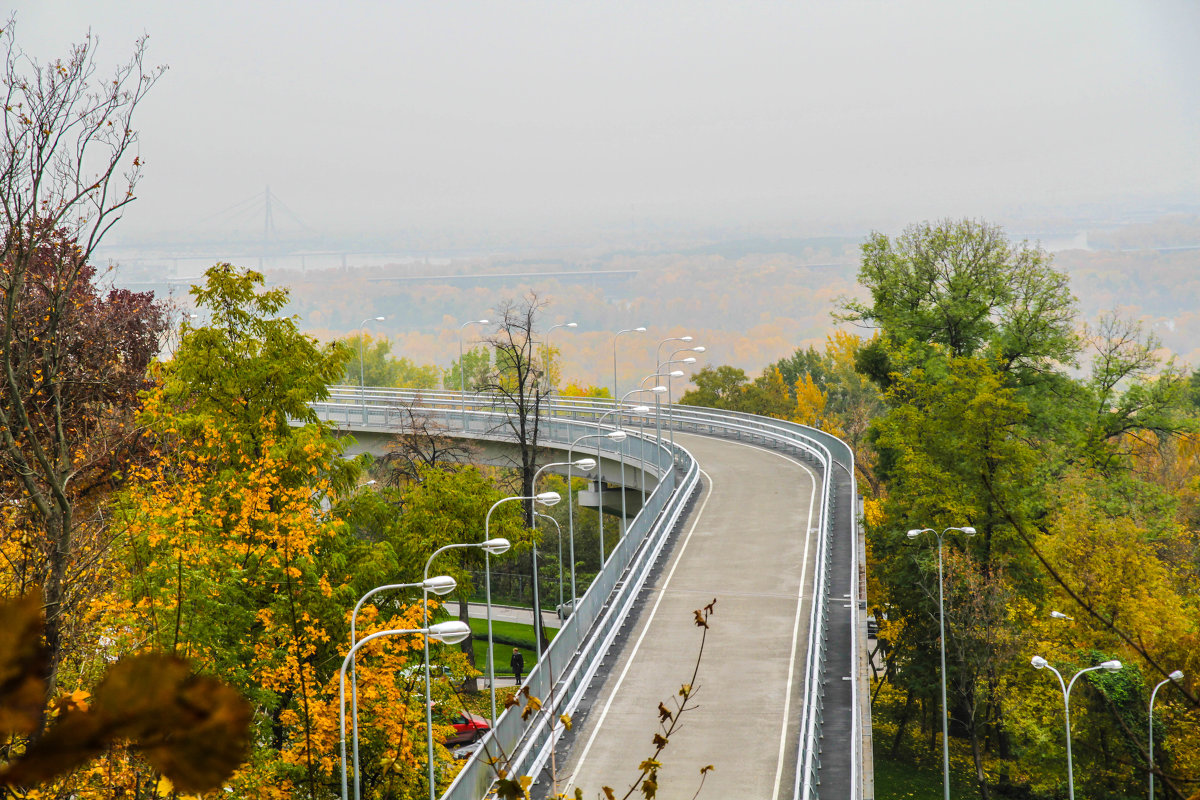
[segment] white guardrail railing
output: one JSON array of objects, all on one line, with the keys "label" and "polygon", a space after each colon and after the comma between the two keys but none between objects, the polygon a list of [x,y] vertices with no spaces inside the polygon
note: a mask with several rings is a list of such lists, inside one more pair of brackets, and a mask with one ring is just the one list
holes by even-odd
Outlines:
[{"label": "white guardrail railing", "polygon": [[[852,703],[839,712],[849,716],[849,771],[834,775],[820,768],[828,646],[831,634],[848,645],[851,665],[858,664],[858,628],[863,624],[858,601],[852,602],[848,629],[830,626],[830,588],[834,517],[854,536],[857,499],[853,453],[842,440],[814,428],[755,415],[689,406],[663,404],[640,430],[625,426],[628,436],[620,443],[602,437],[589,439],[588,449],[594,451],[598,441],[605,456],[643,467],[656,478],[654,489],[626,529],[626,533],[526,680],[531,693],[541,698],[547,712],[522,721],[518,707],[502,714],[495,727],[444,794],[442,800],[479,800],[488,796],[496,775],[488,760],[502,753],[510,757],[510,773],[539,776],[563,728],[550,723],[562,713],[573,713],[699,484],[699,467],[686,448],[666,439],[675,431],[740,440],[795,454],[820,466],[822,486],[817,565],[814,576],[794,793],[795,800],[817,799],[823,787],[830,797],[862,799],[862,725],[857,680],[851,680]],[[505,429],[507,410],[498,399],[485,394],[331,386],[329,400],[312,404],[319,418],[351,431],[395,431],[412,420],[415,411],[450,434],[482,439],[513,441]],[[561,449],[581,436],[616,428],[597,421],[615,407],[612,400],[557,398],[543,403],[538,445]],[[852,541],[848,587],[853,600],[858,582],[858,546]],[[836,507],[837,494],[845,495],[844,508]]]}]

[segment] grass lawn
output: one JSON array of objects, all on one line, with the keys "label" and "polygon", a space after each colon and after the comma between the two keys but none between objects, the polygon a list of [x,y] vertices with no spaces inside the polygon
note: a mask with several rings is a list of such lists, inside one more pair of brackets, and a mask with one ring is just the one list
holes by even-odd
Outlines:
[{"label": "grass lawn", "polygon": [[[493,620],[492,629],[494,635],[525,642],[527,646],[519,648],[524,656],[526,675],[536,662],[536,653],[532,624],[527,624],[497,621]],[[486,676],[487,636],[487,620],[474,618],[469,621],[473,635],[473,645],[477,668]],[[513,645],[494,642],[494,667],[496,675],[511,675],[512,671],[509,666]],[[547,638],[552,640],[557,633],[557,629],[546,627],[544,630]]]},{"label": "grass lawn", "polygon": [[[943,774],[940,768],[918,767],[909,760],[893,760],[875,753],[874,760],[875,800],[933,800],[943,796]],[[979,795],[973,780],[951,771],[951,792],[953,797],[971,797]]]}]

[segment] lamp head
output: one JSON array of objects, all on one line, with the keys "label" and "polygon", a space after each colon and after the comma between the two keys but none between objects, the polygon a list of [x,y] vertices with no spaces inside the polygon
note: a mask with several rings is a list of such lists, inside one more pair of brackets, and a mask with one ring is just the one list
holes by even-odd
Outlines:
[{"label": "lamp head", "polygon": [[687,357],[682,359],[682,363],[693,364],[697,362],[697,359],[694,357]]},{"label": "lamp head", "polygon": [[644,326],[640,326],[633,329],[636,332],[644,332],[648,329]]},{"label": "lamp head", "polygon": [[687,342],[691,342],[693,339],[693,337],[689,335],[684,335],[686,336],[679,337],[679,341]]},{"label": "lamp head", "polygon": [[386,318],[383,316],[378,316],[373,319],[376,321],[384,321]]},{"label": "lamp head", "polygon": [[1099,665],[1106,671],[1113,672],[1120,670],[1122,667],[1122,663],[1116,659],[1103,662]]},{"label": "lamp head", "polygon": [[447,644],[458,644],[470,636],[471,632],[467,623],[457,620],[433,624],[428,630],[428,637]]},{"label": "lamp head", "polygon": [[571,328],[575,328],[578,327],[578,323],[574,322],[569,322],[565,324],[565,327]]},{"label": "lamp head", "polygon": [[626,413],[633,415],[644,415],[649,413],[651,409],[645,405],[637,405],[628,409]]},{"label": "lamp head", "polygon": [[622,430],[616,430],[605,434],[605,437],[614,442],[623,442],[627,437],[627,433]]},{"label": "lamp head", "polygon": [[675,370],[669,373],[669,377],[675,378],[684,376],[684,372],[681,370]]},{"label": "lamp head", "polygon": [[1175,682],[1179,682],[1184,678],[1184,673],[1180,670],[1176,670],[1171,672],[1168,677]]},{"label": "lamp head", "polygon": [[550,506],[556,505],[561,499],[559,492],[547,491],[538,494],[534,496],[535,501],[543,505]]},{"label": "lamp head", "polygon": [[668,391],[667,387],[659,385],[653,387],[648,390],[649,391],[656,394],[660,394],[664,393]]},{"label": "lamp head", "polygon": [[967,526],[959,528],[961,532],[968,536],[973,536],[976,534],[976,530],[974,527]]},{"label": "lamp head", "polygon": [[508,539],[501,537],[497,537],[484,542],[481,546],[488,553],[494,555],[498,555],[503,553],[510,549],[511,545]]},{"label": "lamp head", "polygon": [[1040,656],[1036,655],[1032,657],[1031,662],[1032,666],[1037,669],[1042,669],[1048,666],[1047,660]]},{"label": "lamp head", "polygon": [[1056,619],[1073,621],[1073,617],[1061,612],[1056,610],[1052,610],[1049,614],[1050,617]]},{"label": "lamp head", "polygon": [[585,457],[577,460],[572,463],[572,466],[576,467],[582,470],[590,470],[595,468],[596,464],[596,460],[589,457]]},{"label": "lamp head", "polygon": [[487,319],[479,319],[481,320],[477,320],[477,324],[485,324],[483,325],[489,324],[490,321]]},{"label": "lamp head", "polygon": [[924,532],[924,529],[910,529],[906,534],[909,539],[913,539],[917,538],[920,534]]},{"label": "lamp head", "polygon": [[701,353],[706,352],[706,348],[703,346],[697,346],[690,349],[694,352]]},{"label": "lamp head", "polygon": [[453,591],[457,585],[454,578],[446,575],[432,577],[423,582],[423,588],[438,595],[446,595]]}]

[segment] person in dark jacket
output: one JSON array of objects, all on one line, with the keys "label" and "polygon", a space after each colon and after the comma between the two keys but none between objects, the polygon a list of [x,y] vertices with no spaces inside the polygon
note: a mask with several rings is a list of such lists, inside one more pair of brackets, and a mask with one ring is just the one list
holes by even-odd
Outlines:
[{"label": "person in dark jacket", "polygon": [[516,685],[520,686],[523,671],[524,673],[524,662],[523,657],[518,648],[514,648],[512,656],[510,660],[510,666],[514,674]]}]

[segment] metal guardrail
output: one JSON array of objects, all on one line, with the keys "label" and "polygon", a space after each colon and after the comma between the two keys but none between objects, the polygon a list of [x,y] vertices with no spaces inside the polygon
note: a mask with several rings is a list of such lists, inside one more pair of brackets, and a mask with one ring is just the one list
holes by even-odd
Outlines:
[{"label": "metal guardrail", "polygon": [[[656,487],[599,574],[528,679],[530,690],[554,712],[525,723],[514,710],[503,714],[480,750],[509,754],[514,774],[538,774],[562,730],[547,723],[561,713],[573,713],[666,540],[699,482],[697,464],[684,447],[657,441],[626,428],[631,435],[620,443],[597,439],[607,454],[644,463],[658,478]],[[820,797],[822,731],[828,642],[831,634],[829,593],[834,513],[855,515],[857,495],[853,452],[844,442],[819,429],[744,413],[675,405],[660,407],[655,423],[663,429],[738,440],[795,454],[821,465],[823,499],[818,526],[820,532],[811,608],[794,798],[800,800]],[[356,428],[387,429],[407,419],[410,408],[439,419],[447,433],[499,440],[506,412],[493,396],[436,391],[331,387],[330,402],[313,404],[320,417]],[[539,437],[545,445],[564,445],[579,436],[598,431],[598,419],[615,407],[611,400],[555,398],[544,406]],[[856,681],[852,681],[850,775],[825,777],[827,786],[849,781],[839,788],[841,797],[862,798],[861,714]],[[471,759],[442,798],[453,800],[478,800],[488,794],[494,775],[484,756]],[[850,664],[857,664],[857,627],[862,623],[857,594],[858,546],[851,547]],[[833,470],[845,471],[850,487],[848,508],[836,509]]]}]

